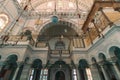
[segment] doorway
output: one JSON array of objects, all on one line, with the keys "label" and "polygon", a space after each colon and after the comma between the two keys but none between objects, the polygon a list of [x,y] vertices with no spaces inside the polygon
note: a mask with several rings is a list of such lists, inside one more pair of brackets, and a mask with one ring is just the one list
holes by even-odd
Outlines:
[{"label": "doorway", "polygon": [[55,76],[55,80],[65,80],[65,75],[63,71],[58,71]]}]

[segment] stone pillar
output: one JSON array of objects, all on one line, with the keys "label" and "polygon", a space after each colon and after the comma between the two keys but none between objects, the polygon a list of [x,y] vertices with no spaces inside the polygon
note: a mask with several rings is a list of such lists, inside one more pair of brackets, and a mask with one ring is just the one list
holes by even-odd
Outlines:
[{"label": "stone pillar", "polygon": [[34,71],[33,67],[32,69],[29,70],[28,79],[29,80],[33,79]]},{"label": "stone pillar", "polygon": [[4,62],[1,61],[0,64],[0,72],[3,66]]},{"label": "stone pillar", "polygon": [[120,73],[115,63],[111,63],[113,64],[114,71],[115,71],[117,75],[117,79],[120,80]]},{"label": "stone pillar", "polygon": [[15,72],[12,80],[16,80],[17,75],[19,70],[19,66],[18,66]]},{"label": "stone pillar", "polygon": [[29,71],[31,66],[30,64],[25,64],[21,75],[20,80],[28,80],[29,75]]},{"label": "stone pillar", "polygon": [[80,80],[80,76],[79,72],[78,67],[76,67],[77,79],[78,80]]},{"label": "stone pillar", "polygon": [[108,76],[107,76],[106,72],[103,67],[104,66],[100,66],[104,75],[105,79],[105,80],[109,80]]},{"label": "stone pillar", "polygon": [[98,69],[93,65],[95,64],[89,66],[89,68],[90,68],[93,80],[101,80],[101,78],[99,74]]},{"label": "stone pillar", "polygon": [[84,74],[85,80],[88,80],[87,72],[86,71],[86,67],[84,70]]}]

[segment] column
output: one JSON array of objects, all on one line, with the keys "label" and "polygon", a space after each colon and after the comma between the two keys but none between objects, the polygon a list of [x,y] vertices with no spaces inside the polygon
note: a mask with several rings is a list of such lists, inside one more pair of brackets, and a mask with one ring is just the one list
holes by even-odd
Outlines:
[{"label": "column", "polygon": [[15,72],[12,80],[16,80],[17,75],[19,70],[19,66],[18,66]]},{"label": "column", "polygon": [[90,67],[91,73],[93,80],[101,80],[98,70],[95,66],[96,65],[92,64],[88,67]]},{"label": "column", "polygon": [[88,80],[87,72],[86,71],[86,67],[84,70],[84,74],[85,80]]},{"label": "column", "polygon": [[120,79],[120,73],[116,65],[114,64],[116,63],[112,63],[113,65],[113,67],[117,75],[118,80]]},{"label": "column", "polygon": [[103,67],[104,66],[100,66],[104,75],[105,79],[105,80],[109,80],[109,79]]},{"label": "column", "polygon": [[77,80],[80,80],[80,76],[79,71],[77,66],[76,70],[77,76]]},{"label": "column", "polygon": [[31,64],[24,64],[24,66],[23,70],[21,74],[20,80],[28,80],[29,75],[29,71],[31,67]]},{"label": "column", "polygon": [[28,80],[32,80],[34,75],[34,69],[30,69],[29,73]]}]

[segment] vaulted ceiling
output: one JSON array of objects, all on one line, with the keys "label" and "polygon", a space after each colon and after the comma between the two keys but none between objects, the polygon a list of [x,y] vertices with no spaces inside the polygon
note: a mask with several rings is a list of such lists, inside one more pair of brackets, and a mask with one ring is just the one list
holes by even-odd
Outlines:
[{"label": "vaulted ceiling", "polygon": [[[25,17],[31,18],[29,19],[33,19],[36,20],[32,22],[34,22],[39,19],[39,22],[41,19],[42,24],[46,24],[44,23],[49,22],[51,21],[51,17],[55,15],[56,16],[57,16],[59,20],[63,21],[67,21],[73,24],[75,24],[76,27],[78,27],[78,29],[75,29],[80,31],[80,30],[84,25],[93,6],[95,1],[93,0],[15,0],[16,5],[18,9],[19,14],[20,12]],[[120,15],[119,12],[114,11],[112,7],[104,7],[103,10],[107,16],[111,21],[115,21],[119,19],[120,17],[117,17]],[[94,25],[90,24],[86,26],[92,27]],[[95,13],[94,16],[95,17],[100,13]],[[31,22],[30,22],[32,24],[36,24]],[[40,24],[39,26],[41,26]]]}]

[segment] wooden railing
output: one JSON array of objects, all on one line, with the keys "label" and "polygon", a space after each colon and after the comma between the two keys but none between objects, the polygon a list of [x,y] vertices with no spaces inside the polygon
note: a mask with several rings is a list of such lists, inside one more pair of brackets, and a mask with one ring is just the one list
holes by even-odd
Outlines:
[{"label": "wooden railing", "polygon": [[114,21],[113,23],[112,20],[109,19],[109,18],[103,10],[105,7],[109,7],[115,9],[113,10],[118,10],[119,12],[120,8],[120,1],[110,0],[104,0],[106,1],[99,0],[95,0],[94,4],[89,14],[88,15],[88,16],[82,28],[82,29],[85,34],[84,41],[86,46],[90,46],[88,45],[93,44],[93,41],[98,37],[104,37],[104,35],[102,33],[106,27],[110,26],[108,27],[110,27],[114,25]]}]

